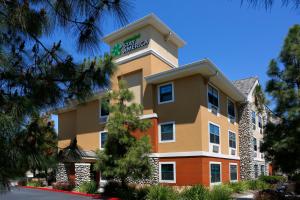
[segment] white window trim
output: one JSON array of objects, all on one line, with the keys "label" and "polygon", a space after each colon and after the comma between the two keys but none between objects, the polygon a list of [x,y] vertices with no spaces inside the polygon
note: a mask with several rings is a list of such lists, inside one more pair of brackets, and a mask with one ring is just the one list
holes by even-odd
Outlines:
[{"label": "white window trim", "polygon": [[[221,184],[222,182],[222,163],[220,162],[211,162],[213,161],[209,162],[209,178],[210,186],[217,185]],[[211,180],[211,165],[213,164],[219,164],[220,166],[220,182],[218,182],[212,183]]]},{"label": "white window trim", "polygon": [[[237,147],[238,145],[237,140],[237,136],[236,132],[232,131],[233,130],[228,130],[228,143],[229,151],[229,155],[231,155],[231,150],[235,150],[236,151],[235,155],[232,156],[237,156]],[[230,136],[230,132],[235,134],[235,138],[236,146],[235,148],[230,147],[230,139],[229,141]]]},{"label": "white window trim", "polygon": [[[230,182],[238,182],[238,178],[239,176],[238,172],[239,170],[238,169],[238,164],[236,163],[229,163],[229,176]],[[235,180],[231,180],[231,167],[232,165],[237,166],[236,170],[237,168],[237,179]]]},{"label": "white window trim", "polygon": [[[227,98],[227,112],[228,122],[230,122],[230,118],[231,116],[234,120],[234,123],[233,124],[237,123],[236,122],[236,118],[237,112],[236,108],[235,103],[233,100],[228,97]],[[229,115],[228,108],[228,102],[231,101],[233,103],[234,107],[235,116],[233,116]]]},{"label": "white window trim", "polygon": [[217,112],[217,116],[220,116],[220,93],[219,89],[213,86],[212,84],[208,83],[206,88],[207,90],[207,96],[206,94],[207,98],[207,107],[209,112],[212,112],[211,106],[212,106],[209,102],[208,93],[209,91],[208,86],[210,86],[218,91],[218,105]]},{"label": "white window trim", "polygon": [[[253,110],[251,110],[251,124],[254,125],[255,125],[255,128],[257,123],[256,117],[257,119],[256,115],[257,116],[256,112]],[[254,112],[255,114],[255,122],[254,124],[252,120],[253,118],[252,113]]]},{"label": "white window trim", "polygon": [[101,135],[102,133],[106,133],[109,131],[105,130],[102,130],[104,131],[100,131],[99,134],[99,148],[100,150],[104,150],[104,149],[101,145]]},{"label": "white window trim", "polygon": [[[176,162],[159,162],[159,182],[162,183],[176,183]],[[174,180],[162,180],[162,173],[161,175],[162,171],[161,168],[162,164],[172,164],[173,166],[173,170],[174,168],[173,174]]]},{"label": "white window trim", "polygon": [[[175,101],[174,88],[174,84],[173,82],[169,82],[167,83],[161,84],[157,86],[157,92],[158,104],[162,104],[171,103]],[[167,85],[168,85],[171,84],[172,86],[172,99],[168,101],[161,102],[160,99],[160,87]]]},{"label": "white window trim", "polygon": [[102,100],[100,98],[99,103],[99,119],[101,124],[103,124],[107,123],[109,115],[101,115],[101,111],[102,105],[101,104]]},{"label": "white window trim", "polygon": [[[164,122],[159,124],[158,127],[159,131],[158,129],[159,137],[159,143],[165,143],[176,142],[176,126],[175,121],[171,121],[167,122]],[[165,125],[166,124],[173,124],[173,140],[166,140],[162,141],[161,138],[161,125]]]},{"label": "white window trim", "polygon": [[[210,121],[208,123],[208,136],[209,148],[209,152],[216,154],[220,154],[221,152],[221,129],[220,125],[217,124]],[[219,144],[213,143],[210,142],[210,124],[212,124],[219,127]],[[213,150],[213,145],[215,145],[219,146],[219,151],[218,153],[214,153]]]}]

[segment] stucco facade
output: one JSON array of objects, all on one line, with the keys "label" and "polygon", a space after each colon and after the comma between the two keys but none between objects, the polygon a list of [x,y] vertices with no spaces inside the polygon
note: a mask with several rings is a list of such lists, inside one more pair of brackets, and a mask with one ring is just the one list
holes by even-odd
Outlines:
[{"label": "stucco facade", "polygon": [[[180,38],[168,27],[152,14],[105,37],[104,41],[110,45],[115,57],[115,61],[118,65],[118,69],[111,79],[111,90],[117,90],[119,81],[124,79],[135,96],[134,102],[142,104],[144,108],[142,118],[151,119],[152,127],[144,133],[136,132],[132,134],[138,138],[141,134],[148,134],[151,140],[152,152],[150,156],[155,169],[155,173],[151,180],[144,181],[144,183],[158,183],[174,185],[186,185],[203,184],[208,186],[224,182],[240,180],[242,164],[240,157],[240,149],[246,150],[240,145],[240,140],[244,140],[241,130],[241,122],[247,123],[240,120],[240,108],[248,101],[246,96],[234,86],[210,60],[205,59],[182,67],[178,67],[178,49],[186,43]],[[84,103],[76,103],[68,104],[65,108],[57,110],[59,127],[59,147],[64,149],[76,136],[78,146],[85,151],[95,151],[101,148],[101,134],[105,129],[105,121],[101,121],[101,98],[103,94],[102,92]],[[168,91],[167,100],[163,100],[164,91]],[[78,169],[87,169],[76,163]],[[85,180],[79,174],[77,180]],[[92,158],[87,162],[94,162]],[[59,168],[64,169],[62,163]]]}]

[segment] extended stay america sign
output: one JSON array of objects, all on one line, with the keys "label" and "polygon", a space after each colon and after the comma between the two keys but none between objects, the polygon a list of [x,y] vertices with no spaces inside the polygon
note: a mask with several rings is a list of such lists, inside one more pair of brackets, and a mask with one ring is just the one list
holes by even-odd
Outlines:
[{"label": "extended stay america sign", "polygon": [[141,36],[140,34],[137,34],[130,37],[122,42],[116,43],[113,47],[111,52],[113,56],[119,56],[130,52],[136,49],[146,46],[148,46],[149,42],[149,39],[141,40],[139,40]]}]

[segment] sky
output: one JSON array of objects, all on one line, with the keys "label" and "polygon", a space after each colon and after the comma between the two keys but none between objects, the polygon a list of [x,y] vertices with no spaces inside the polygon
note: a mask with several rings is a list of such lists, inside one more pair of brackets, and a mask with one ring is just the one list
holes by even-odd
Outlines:
[{"label": "sky", "polygon": [[[182,65],[206,58],[211,59],[226,76],[231,80],[235,80],[254,76],[258,76],[263,88],[268,78],[266,74],[270,60],[278,57],[280,51],[286,36],[290,27],[300,22],[300,9],[296,10],[291,8],[281,7],[280,1],[278,0],[271,10],[249,7],[247,4],[241,5],[239,0],[153,0],[131,0],[133,6],[130,10],[131,17],[130,23],[151,13],[155,14],[187,43],[184,47],[179,50],[179,64]],[[110,50],[106,44],[99,44],[101,51],[95,54],[80,53],[76,52],[75,44],[70,39],[70,35],[58,31],[46,40],[53,41],[53,38],[62,40],[62,46],[68,52],[72,53],[77,61],[81,60],[85,57],[92,57],[100,55]],[[106,35],[119,28],[110,20],[104,22],[102,32]]]}]

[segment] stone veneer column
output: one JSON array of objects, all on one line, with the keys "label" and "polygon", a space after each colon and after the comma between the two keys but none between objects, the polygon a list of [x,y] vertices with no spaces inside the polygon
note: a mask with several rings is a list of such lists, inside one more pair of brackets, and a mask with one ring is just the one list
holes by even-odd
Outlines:
[{"label": "stone veneer column", "polygon": [[241,105],[239,111],[239,141],[240,165],[241,163],[240,171],[240,175],[242,180],[246,180],[253,179],[254,177],[254,172],[253,153],[252,133],[251,112],[251,106],[250,102],[245,104]]},{"label": "stone veneer column", "polygon": [[75,183],[77,186],[85,182],[91,181],[91,164],[89,163],[75,163]]},{"label": "stone veneer column", "polygon": [[58,163],[57,167],[56,176],[56,181],[59,182],[67,182],[68,180],[67,171],[66,167],[64,163]]}]

